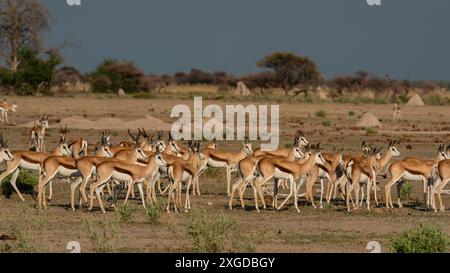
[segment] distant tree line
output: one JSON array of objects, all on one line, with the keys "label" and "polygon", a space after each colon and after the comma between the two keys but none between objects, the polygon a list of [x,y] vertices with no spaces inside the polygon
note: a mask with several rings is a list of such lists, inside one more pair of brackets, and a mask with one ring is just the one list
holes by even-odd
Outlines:
[{"label": "distant tree line", "polygon": [[28,95],[37,93],[51,94],[52,87],[62,90],[70,90],[70,86],[82,83],[88,84],[93,92],[102,93],[115,93],[121,89],[128,93],[147,92],[160,92],[170,85],[213,85],[224,91],[235,87],[238,81],[243,81],[255,95],[264,94],[275,88],[283,90],[285,96],[296,96],[303,93],[306,95],[319,86],[326,86],[334,90],[332,96],[337,97],[343,96],[347,93],[360,93],[367,89],[376,92],[383,92],[389,89],[393,97],[405,96],[411,88],[419,88],[425,91],[435,90],[441,88],[449,88],[450,82],[421,81],[415,82],[393,79],[387,75],[380,76],[364,71],[359,71],[352,75],[337,76],[331,79],[325,79],[314,61],[307,57],[288,52],[276,52],[269,54],[256,63],[259,72],[238,77],[224,71],[209,72],[194,68],[186,72],[179,72],[169,75],[146,74],[133,62],[108,59],[103,61],[91,72],[84,74],[75,68],[65,65],[59,49],[47,49],[42,47],[44,34],[51,28],[51,21],[49,12],[40,0],[2,0],[0,4],[0,89],[23,95]]}]

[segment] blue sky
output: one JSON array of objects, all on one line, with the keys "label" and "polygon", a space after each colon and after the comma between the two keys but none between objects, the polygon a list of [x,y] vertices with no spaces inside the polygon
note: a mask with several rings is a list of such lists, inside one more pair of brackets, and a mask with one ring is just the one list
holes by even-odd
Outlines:
[{"label": "blue sky", "polygon": [[67,5],[65,0],[43,0],[52,13],[54,25],[48,36],[48,46],[55,46],[62,43],[66,37],[78,45],[78,49],[67,49],[63,52],[67,62],[85,72],[90,71],[105,58],[133,61],[146,72],[162,74],[188,70],[193,67],[208,71],[223,70],[239,75],[257,71],[255,63],[265,55],[273,51],[289,51],[308,56],[316,62],[326,77],[351,73],[363,69],[382,75],[389,74],[393,77],[412,80],[423,79],[448,80],[450,64],[450,37],[447,32],[450,25],[450,0],[383,0],[380,7],[370,7],[365,0],[126,0],[81,0],[82,5],[78,7]]}]

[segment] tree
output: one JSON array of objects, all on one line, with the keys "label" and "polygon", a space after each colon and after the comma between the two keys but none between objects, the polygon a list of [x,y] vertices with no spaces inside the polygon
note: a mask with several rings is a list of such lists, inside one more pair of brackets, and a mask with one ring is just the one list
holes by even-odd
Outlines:
[{"label": "tree", "polygon": [[267,56],[262,60],[257,63],[257,66],[270,69],[274,71],[276,75],[276,84],[281,88],[282,88],[286,95],[296,87],[300,85],[313,85],[319,82],[321,77],[320,73],[315,63],[307,57],[298,56],[292,53],[286,52],[276,52]]},{"label": "tree", "polygon": [[93,88],[93,92],[117,92],[120,88],[129,93],[144,91],[149,91],[148,87],[146,84],[144,73],[132,62],[120,62],[113,60],[105,60],[96,68],[97,69],[88,76]]},{"label": "tree", "polygon": [[265,91],[270,88],[276,86],[276,76],[275,72],[269,71],[266,71],[255,74],[251,74],[246,76],[242,79],[246,85],[249,89],[258,88],[261,94],[265,94]]},{"label": "tree", "polygon": [[19,55],[20,49],[26,46],[35,50],[39,50],[43,40],[43,35],[50,27],[50,16],[48,11],[40,0],[2,0],[0,3],[0,58],[3,59],[4,63],[8,64],[11,71],[16,72],[21,62]]},{"label": "tree", "polygon": [[1,85],[16,89],[19,94],[24,95],[30,95],[37,91],[48,94],[52,83],[52,79],[57,66],[63,61],[57,51],[53,50],[48,51],[42,56],[34,49],[27,47],[23,47],[18,50],[17,56],[21,61],[16,72],[9,70],[0,70]]}]

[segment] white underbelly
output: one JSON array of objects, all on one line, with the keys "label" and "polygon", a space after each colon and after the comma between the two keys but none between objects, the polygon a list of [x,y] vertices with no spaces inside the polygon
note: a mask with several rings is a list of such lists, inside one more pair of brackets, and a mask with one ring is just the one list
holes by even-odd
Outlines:
[{"label": "white underbelly", "polygon": [[366,185],[369,181],[369,178],[366,174],[362,173],[360,176],[359,183],[366,183]]},{"label": "white underbelly", "polygon": [[215,168],[225,168],[227,166],[226,162],[218,161],[214,160],[210,158],[208,160],[208,166]]},{"label": "white underbelly", "polygon": [[319,177],[321,179],[327,179],[331,181],[329,174],[325,171],[323,169],[319,168],[318,178]]},{"label": "white underbelly", "polygon": [[21,161],[19,165],[20,168],[23,168],[29,170],[34,170],[38,171],[40,168],[40,164],[36,163],[32,163],[22,160]]},{"label": "white underbelly", "polygon": [[275,168],[275,172],[273,177],[277,179],[284,179],[288,180],[292,178],[292,174],[288,173],[282,171],[277,168]]},{"label": "white underbelly", "polygon": [[413,181],[422,181],[423,177],[419,175],[416,175],[406,171],[402,177],[403,179]]},{"label": "white underbelly", "polygon": [[69,169],[62,166],[58,168],[58,174],[62,176],[69,177],[73,175],[79,171],[76,169]]},{"label": "white underbelly", "polygon": [[128,174],[122,173],[117,171],[113,171],[111,178],[116,180],[123,181],[129,181],[133,178]]}]

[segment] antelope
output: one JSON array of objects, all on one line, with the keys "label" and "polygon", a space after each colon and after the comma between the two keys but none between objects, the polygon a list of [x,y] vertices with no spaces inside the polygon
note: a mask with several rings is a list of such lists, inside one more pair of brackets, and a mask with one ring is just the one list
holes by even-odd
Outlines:
[{"label": "antelope", "polygon": [[[16,181],[21,169],[32,170],[37,171],[40,175],[41,169],[41,165],[45,159],[52,155],[60,155],[71,156],[71,152],[66,142],[61,138],[59,144],[50,154],[42,152],[24,151],[20,150],[16,151],[11,151],[14,159],[6,162],[6,170],[0,176],[0,185],[4,179],[12,173],[12,177],[10,182],[16,192],[21,200],[25,202],[25,200],[16,185]],[[53,198],[52,197],[52,188],[50,183],[50,194],[49,199]]]},{"label": "antelope", "polygon": [[32,143],[36,143],[37,144],[36,149],[37,152],[46,152],[45,147],[44,141],[45,135],[45,130],[49,128],[48,120],[48,116],[42,116],[36,123],[34,127],[31,129],[30,136],[30,145],[28,146],[32,147]]},{"label": "antelope", "polygon": [[[270,156],[280,156],[292,161],[296,159],[300,159],[304,157],[304,154],[301,150],[301,146],[307,146],[309,143],[304,137],[300,135],[298,131],[294,138],[293,146],[287,154],[282,150],[275,151],[262,153],[261,151],[259,155],[250,155],[245,158],[239,162],[238,167],[239,173],[239,177],[237,181],[233,184],[230,198],[229,205],[230,210],[232,210],[232,204],[235,192],[239,189],[239,196],[242,208],[245,208],[243,197],[244,192],[250,182],[256,178],[254,174],[255,168],[258,161],[265,157]],[[276,206],[276,198],[274,198],[273,206]],[[274,186],[277,184],[275,182]]]},{"label": "antelope", "polygon": [[394,118],[393,116],[394,121],[402,119],[401,118],[401,109],[399,104],[395,103],[393,109],[393,114]]},{"label": "antelope", "polygon": [[[360,184],[367,183],[367,196],[366,200],[367,204],[367,208],[370,212],[370,195],[371,185],[376,186],[376,182],[377,162],[376,155],[379,154],[381,148],[374,148],[369,156],[367,160],[360,160],[352,159],[347,165],[346,170],[346,174],[348,178],[349,182],[347,185],[346,198],[347,210],[351,212],[350,205],[350,197],[354,188],[356,191],[356,196],[359,197]],[[357,201],[358,204],[358,198]]]},{"label": "antelope", "polygon": [[5,98],[0,104],[0,121],[3,122],[7,124],[9,124],[8,113],[10,111],[15,113],[18,107],[18,106],[15,101],[12,104],[7,102]]},{"label": "antelope", "polygon": [[239,152],[234,152],[217,150],[213,149],[204,149],[203,154],[207,159],[207,164],[200,169],[198,175],[200,175],[207,167],[220,168],[226,168],[227,192],[228,196],[232,195],[231,194],[231,173],[232,169],[236,167],[239,162],[240,161],[249,155],[253,154],[252,145],[250,141],[246,138],[243,142],[243,146]]},{"label": "antelope", "polygon": [[[388,165],[392,157],[399,157],[400,153],[395,146],[395,145],[399,143],[398,141],[390,141],[388,148],[385,152],[381,153],[379,149],[379,153],[375,155],[376,159],[376,167],[375,169],[377,174]],[[369,161],[368,158],[355,157],[355,158],[351,159],[355,162],[364,162],[369,165]],[[374,196],[374,199],[377,206],[378,204],[377,189],[377,185],[375,184],[371,186],[373,186]],[[358,199],[360,203],[360,207],[362,204],[364,197],[364,191],[362,191],[361,197],[360,201],[358,195],[357,197],[357,201]]]},{"label": "antelope", "polygon": [[438,197],[440,209],[441,212],[445,212],[445,207],[442,201],[442,196],[441,196],[444,191],[445,186],[447,185],[450,180],[450,160],[446,159],[439,162],[437,168],[437,172],[439,176],[440,181],[434,185],[433,189],[433,193],[432,200],[433,198],[432,206],[436,213],[437,211],[437,207],[434,201],[434,195],[437,195]]},{"label": "antelope", "polygon": [[103,131],[101,139],[101,145],[97,151],[96,155],[92,156],[87,156],[80,159],[76,161],[76,167],[81,177],[81,181],[80,179],[75,182],[71,185],[71,207],[74,212],[75,208],[74,203],[75,195],[75,191],[78,186],[81,185],[79,190],[84,202],[87,203],[88,201],[85,193],[85,189],[88,182],[91,177],[95,172],[96,168],[100,163],[104,162],[106,158],[110,158],[114,156],[109,149],[109,135],[104,132]]},{"label": "antelope", "polygon": [[312,167],[310,175],[308,178],[306,186],[306,196],[310,201],[313,208],[316,208],[313,195],[312,188],[315,183],[317,178],[319,178],[321,189],[319,208],[323,208],[323,200],[324,186],[323,181],[325,178],[328,182],[326,194],[326,198],[328,205],[331,200],[331,193],[335,183],[338,177],[338,172],[343,169],[343,159],[342,152],[339,150],[333,153],[321,153],[325,161],[323,165],[316,164]]},{"label": "antelope", "polygon": [[386,207],[389,208],[393,208],[391,192],[391,187],[397,183],[398,203],[399,208],[403,207],[400,198],[400,190],[405,180],[414,181],[422,181],[423,187],[424,201],[427,207],[430,203],[431,185],[427,185],[427,181],[430,184],[429,178],[432,176],[433,170],[441,161],[449,158],[444,144],[440,144],[434,160],[427,160],[414,157],[407,157],[402,160],[398,160],[394,162],[388,167],[388,171],[391,177],[390,181],[385,185]]},{"label": "antelope", "polygon": [[90,202],[89,211],[91,211],[93,207],[93,196],[95,191],[98,202],[103,213],[106,213],[101,198],[100,193],[108,181],[112,179],[129,183],[129,188],[124,203],[126,205],[128,198],[135,183],[138,183],[138,188],[140,193],[144,208],[146,207],[143,193],[142,184],[146,179],[155,175],[158,170],[159,166],[166,165],[166,163],[160,154],[161,148],[160,146],[153,156],[146,158],[147,163],[145,164],[135,163],[111,159],[105,161],[97,166],[96,170],[98,178],[96,182],[90,185]]},{"label": "antelope", "polygon": [[[10,151],[8,146],[4,139],[3,140],[3,135],[4,134],[0,133],[0,163],[2,163],[4,161],[10,161],[14,160],[14,157]],[[0,183],[1,185],[1,181],[0,179]],[[16,187],[15,188],[16,190]]]},{"label": "antelope", "polygon": [[[348,164],[352,159],[360,160],[364,160],[367,156],[373,149],[373,143],[367,143],[364,140],[361,145],[361,150],[362,154],[358,155],[354,155],[342,154],[342,162],[340,172],[337,172],[337,178],[333,184],[332,182],[331,189],[327,195],[327,203],[329,204],[331,200],[331,196],[333,196],[333,199],[336,199],[337,189],[340,188],[341,195],[343,200],[347,199],[344,197],[345,191],[345,185],[347,181],[347,178],[345,174],[345,168]],[[352,197],[349,198],[353,200]]]},{"label": "antelope", "polygon": [[[110,134],[105,132],[102,136],[102,144],[100,150],[101,153],[89,158],[85,160],[81,160],[79,167],[83,169],[81,173],[82,177],[82,181],[79,181],[81,184],[79,189],[81,193],[84,202],[88,202],[88,200],[85,192],[87,184],[90,178],[94,172],[96,167],[101,163],[111,157],[117,160],[134,163],[138,162],[138,160],[146,161],[148,156],[141,147],[140,134],[134,135],[128,129],[128,133],[135,143],[132,148],[123,148],[114,153],[110,147]],[[112,195],[110,190],[108,185],[108,192]]]},{"label": "antelope", "polygon": [[87,156],[88,154],[88,143],[84,138],[80,137],[69,141],[67,140],[68,138],[69,130],[67,126],[67,124],[65,128],[60,127],[60,138],[61,138],[68,142],[68,146],[72,153],[75,159],[79,159],[81,155]]},{"label": "antelope", "polygon": [[189,142],[189,158],[186,160],[177,160],[173,162],[173,164],[168,167],[168,172],[171,182],[172,182],[168,191],[168,198],[166,210],[170,213],[170,202],[172,198],[174,204],[174,208],[175,212],[178,212],[177,205],[178,200],[175,200],[174,190],[179,191],[181,196],[181,183],[186,183],[186,199],[184,208],[186,213],[190,208],[190,200],[189,195],[190,187],[192,183],[193,179],[196,175],[201,164],[200,160],[205,160],[205,158],[200,152],[200,141]]},{"label": "antelope", "polygon": [[[260,187],[272,178],[279,179],[287,179],[290,184],[290,193],[278,208],[279,211],[294,194],[294,204],[297,212],[300,212],[297,202],[298,196],[298,191],[296,181],[300,180],[299,188],[302,183],[301,181],[310,171],[314,164],[324,164],[325,161],[320,152],[320,143],[316,146],[316,150],[311,154],[307,160],[293,162],[281,157],[266,157],[260,160],[257,164],[256,172],[260,175],[254,182],[254,188],[255,206],[258,212],[260,213],[257,198],[258,193],[263,204],[263,208],[266,209],[264,198]],[[306,148],[309,154],[311,150],[309,144]]]},{"label": "antelope", "polygon": [[[192,189],[192,191],[193,195],[197,195],[200,196],[201,194],[199,184],[199,174],[196,174],[193,180]],[[209,142],[206,147],[206,149],[211,150],[216,150],[217,148],[216,138],[215,138]],[[203,161],[206,163],[207,163],[207,161]],[[181,152],[180,155],[181,157]]]}]

